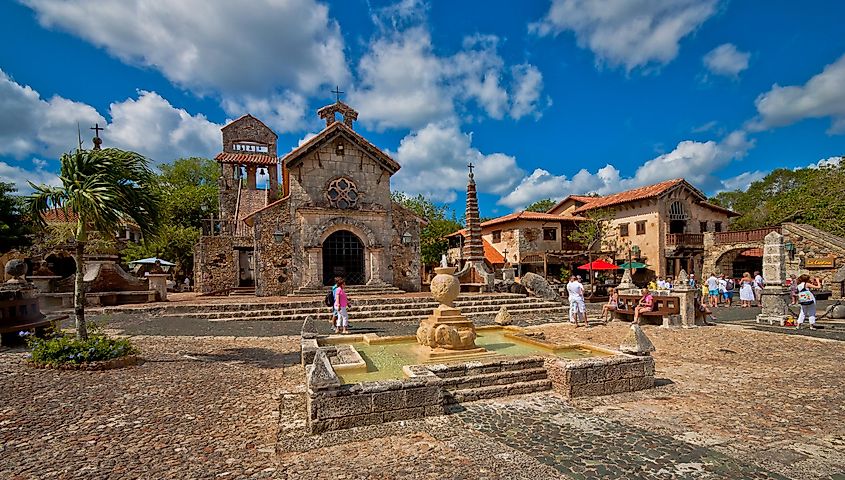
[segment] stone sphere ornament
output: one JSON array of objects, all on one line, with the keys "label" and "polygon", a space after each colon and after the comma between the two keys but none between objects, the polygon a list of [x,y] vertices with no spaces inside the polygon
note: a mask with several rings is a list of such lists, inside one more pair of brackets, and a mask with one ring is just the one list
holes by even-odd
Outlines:
[{"label": "stone sphere ornament", "polygon": [[22,260],[18,259],[12,259],[5,264],[5,273],[9,276],[13,277],[11,281],[22,281],[27,271],[27,267],[26,263]]},{"label": "stone sphere ornament", "polygon": [[438,267],[434,269],[436,274],[432,280],[430,286],[430,290],[435,300],[444,305],[452,307],[454,300],[460,295],[460,282],[454,275],[457,267]]}]

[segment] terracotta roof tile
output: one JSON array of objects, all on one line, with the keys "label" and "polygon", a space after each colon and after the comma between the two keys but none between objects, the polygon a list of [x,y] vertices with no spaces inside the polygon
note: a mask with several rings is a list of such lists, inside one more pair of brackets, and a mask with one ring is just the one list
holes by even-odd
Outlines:
[{"label": "terracotta roof tile", "polygon": [[482,239],[483,244],[483,248],[485,259],[490,263],[494,265],[499,264],[504,264],[505,262],[504,256],[488,242]]},{"label": "terracotta roof tile", "polygon": [[674,179],[655,184],[600,197],[593,197],[584,205],[575,210],[576,213],[612,206],[634,201],[647,199],[656,197],[686,180],[682,179]]},{"label": "terracotta roof tile", "polygon": [[271,155],[255,153],[236,153],[220,152],[215,158],[215,160],[221,163],[241,164],[260,165],[273,165],[278,164],[278,158]]},{"label": "terracotta roof tile", "polygon": [[75,212],[71,211],[66,212],[62,209],[58,208],[54,208],[45,212],[43,216],[44,221],[48,223],[73,223],[78,221],[78,216]]},{"label": "terracotta roof tile", "polygon": [[489,220],[485,222],[481,223],[481,227],[485,227],[517,220],[532,220],[555,221],[569,220],[572,221],[583,221],[585,218],[566,215],[561,215],[544,213],[538,212],[522,211]]}]

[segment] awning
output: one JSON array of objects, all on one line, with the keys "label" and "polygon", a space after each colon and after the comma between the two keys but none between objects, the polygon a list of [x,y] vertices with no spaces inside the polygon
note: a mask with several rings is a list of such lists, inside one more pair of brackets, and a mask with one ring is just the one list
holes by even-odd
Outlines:
[{"label": "awning", "polygon": [[609,262],[599,259],[590,263],[582,265],[576,268],[583,270],[614,270],[619,269],[619,267]]},{"label": "awning", "polygon": [[175,266],[175,264],[165,260],[154,257],[146,258],[129,262],[129,265],[144,264],[155,264],[157,260],[161,266]]},{"label": "awning", "polygon": [[627,262],[620,265],[619,264],[619,268],[624,269],[636,269],[647,268],[649,265],[639,262],[633,262],[627,263]]}]

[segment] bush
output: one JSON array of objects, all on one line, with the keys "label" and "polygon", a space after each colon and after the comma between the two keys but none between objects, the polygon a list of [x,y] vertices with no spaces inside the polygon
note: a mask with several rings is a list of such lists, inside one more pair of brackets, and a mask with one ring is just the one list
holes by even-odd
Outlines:
[{"label": "bush", "polygon": [[28,332],[20,332],[21,336],[26,337],[28,345],[31,349],[30,361],[36,364],[50,365],[54,366],[66,364],[78,364],[109,360],[139,353],[137,349],[127,338],[112,338],[100,333],[92,333],[87,340],[78,340],[75,336],[67,334],[61,332],[50,338],[38,338]]}]

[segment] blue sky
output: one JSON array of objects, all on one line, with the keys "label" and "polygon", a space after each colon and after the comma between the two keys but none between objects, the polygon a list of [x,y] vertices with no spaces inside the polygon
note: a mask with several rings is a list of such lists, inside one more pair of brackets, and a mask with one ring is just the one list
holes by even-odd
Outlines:
[{"label": "blue sky", "polygon": [[0,3],[0,177],[26,190],[26,180],[54,183],[58,156],[75,146],[77,121],[86,129],[96,122],[106,126],[105,145],[137,150],[159,163],[190,155],[213,156],[220,148],[220,125],[249,111],[280,133],[280,155],[322,128],[314,110],[331,101],[335,84],[347,93],[343,99],[360,112],[357,129],[404,166],[393,180],[394,189],[423,194],[462,211],[467,161],[477,164],[482,216],[504,215],[537,199],[585,192],[607,193],[683,176],[709,193],[746,186],[774,168],[807,166],[845,153],[845,5],[839,2],[584,0],[422,2],[255,0],[248,9],[238,2],[197,0],[165,1],[26,0]]}]

